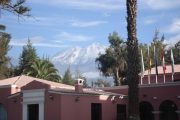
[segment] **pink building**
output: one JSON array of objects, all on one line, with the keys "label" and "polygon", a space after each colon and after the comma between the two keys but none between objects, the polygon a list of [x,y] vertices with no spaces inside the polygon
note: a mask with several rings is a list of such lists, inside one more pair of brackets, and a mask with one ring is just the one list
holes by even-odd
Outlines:
[{"label": "pink building", "polygon": [[[82,88],[83,80],[78,79],[75,86],[71,86],[63,84],[57,83],[22,75],[20,76],[3,80],[0,80],[0,120],[127,120],[127,114],[128,86],[123,86],[103,88],[85,89]],[[155,76],[152,69],[151,79],[149,81],[146,73],[145,77],[142,80],[139,86],[140,92],[140,114],[141,120],[180,120],[180,65],[176,65],[175,68],[174,81],[171,80],[171,67],[167,66],[166,82],[163,78],[161,67],[158,68],[159,74],[156,81],[154,76]]]}]

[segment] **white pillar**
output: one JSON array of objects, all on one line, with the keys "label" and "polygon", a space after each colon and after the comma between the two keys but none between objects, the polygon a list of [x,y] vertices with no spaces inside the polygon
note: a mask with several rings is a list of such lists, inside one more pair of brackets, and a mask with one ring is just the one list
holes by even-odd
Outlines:
[{"label": "white pillar", "polygon": [[23,120],[27,120],[27,114],[28,116],[27,111],[28,113],[27,108],[27,104],[25,103],[23,103]]},{"label": "white pillar", "polygon": [[44,102],[40,102],[42,103],[39,103],[39,120],[44,120]]},{"label": "white pillar", "polygon": [[23,117],[22,115],[23,120],[28,120],[28,105],[33,104],[38,104],[39,108],[39,120],[44,120],[44,98],[45,90],[43,89],[37,89],[35,90],[24,90],[23,93],[23,103],[22,101],[23,106],[22,104],[23,110]]}]

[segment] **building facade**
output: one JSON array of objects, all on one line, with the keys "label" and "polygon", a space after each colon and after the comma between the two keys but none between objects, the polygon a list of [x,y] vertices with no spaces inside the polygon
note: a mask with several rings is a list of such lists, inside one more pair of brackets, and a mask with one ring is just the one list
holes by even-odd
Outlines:
[{"label": "building facade", "polygon": [[[88,89],[86,88],[82,89],[83,80],[78,79],[74,87],[73,86],[57,83],[22,75],[20,76],[3,80],[0,81],[0,120],[126,120],[128,112],[127,108],[128,106],[128,86],[123,86],[103,88],[94,88]],[[159,73],[156,80],[155,74],[153,74],[153,68],[150,78],[145,74],[144,78],[140,79],[139,89],[140,107],[140,114],[141,120],[180,120],[180,65],[176,65],[175,70],[174,79],[172,80],[172,75],[170,71],[170,66],[167,66],[167,71],[165,79],[162,72],[158,67]]]}]

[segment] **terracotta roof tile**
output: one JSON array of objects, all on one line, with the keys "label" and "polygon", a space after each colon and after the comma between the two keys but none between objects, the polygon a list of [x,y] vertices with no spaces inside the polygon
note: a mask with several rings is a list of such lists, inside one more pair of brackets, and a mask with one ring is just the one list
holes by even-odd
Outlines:
[{"label": "terracotta roof tile", "polygon": [[18,87],[22,87],[29,83],[33,81],[37,81],[42,83],[47,84],[54,88],[63,88],[74,89],[74,86],[72,86],[64,84],[54,82],[46,80],[36,78],[28,76],[22,75],[20,76],[15,77],[2,80],[0,80],[0,84],[1,86],[4,85],[17,85]]},{"label": "terracotta roof tile", "polygon": [[[174,65],[174,72],[177,73],[179,72],[180,74],[180,65],[178,64],[179,65]],[[172,73],[172,69],[171,65],[167,65],[169,66],[166,66],[166,73]],[[158,66],[158,74],[163,74],[163,67],[162,66]],[[151,74],[156,74],[155,69],[155,67],[151,69]],[[144,75],[148,75],[148,70],[146,70]]]}]

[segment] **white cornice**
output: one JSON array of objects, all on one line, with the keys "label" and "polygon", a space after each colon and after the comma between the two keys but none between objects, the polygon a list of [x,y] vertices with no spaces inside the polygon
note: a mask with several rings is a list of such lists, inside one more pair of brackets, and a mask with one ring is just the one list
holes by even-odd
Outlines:
[{"label": "white cornice", "polygon": [[0,85],[0,88],[13,88],[17,87],[17,85],[11,84],[7,85]]}]

